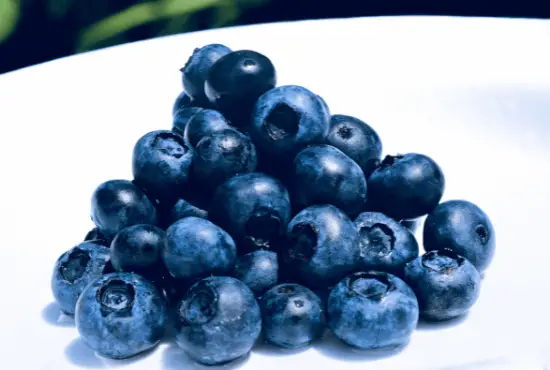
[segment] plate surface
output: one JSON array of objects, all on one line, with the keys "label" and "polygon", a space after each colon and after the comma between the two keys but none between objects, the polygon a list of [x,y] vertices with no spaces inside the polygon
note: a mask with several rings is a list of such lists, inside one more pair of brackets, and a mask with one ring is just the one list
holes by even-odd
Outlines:
[{"label": "plate surface", "polygon": [[277,67],[280,84],[301,84],[325,97],[333,112],[355,115],[370,123],[381,134],[385,153],[418,152],[432,156],[443,168],[448,183],[444,199],[463,198],[479,204],[492,218],[497,236],[497,255],[484,280],[481,298],[465,321],[437,327],[420,327],[401,354],[355,352],[330,339],[292,356],[267,347],[258,348],[248,359],[232,366],[250,370],[328,368],[365,369],[541,369],[550,359],[550,349],[548,211],[550,204],[550,22],[537,20],[469,19],[438,17],[402,17],[301,22],[234,28],[157,39],[67,58],[0,76],[0,109],[2,174],[0,184],[1,246],[0,363],[7,369],[63,369],[125,367],[129,369],[198,369],[177,348],[167,343],[139,360],[116,362],[98,358],[82,344],[70,320],[60,319],[50,291],[50,275],[57,256],[83,239],[92,226],[89,216],[89,199],[96,185],[108,179],[131,177],[130,161],[133,144],[144,132],[171,127],[171,106],[181,87],[179,70],[194,47],[213,42],[224,43],[234,49],[255,49],[269,56]]}]

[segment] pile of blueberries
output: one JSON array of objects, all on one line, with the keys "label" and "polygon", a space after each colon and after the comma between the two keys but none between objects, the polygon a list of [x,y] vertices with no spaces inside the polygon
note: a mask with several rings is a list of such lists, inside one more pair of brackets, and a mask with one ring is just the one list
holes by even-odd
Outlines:
[{"label": "pile of blueberries", "polygon": [[[181,71],[184,90],[173,105],[173,129],[148,132],[136,142],[133,154],[133,180],[109,180],[97,187],[91,200],[91,217],[96,226],[81,243],[64,253],[56,262],[51,283],[53,293],[64,314],[73,315],[82,341],[102,356],[122,360],[153,348],[169,334],[193,360],[206,365],[224,364],[248,354],[259,339],[283,348],[300,348],[322,338],[327,328],[340,340],[358,349],[378,349],[405,346],[420,319],[437,322],[463,316],[479,298],[481,275],[491,262],[495,247],[494,229],[487,215],[477,206],[461,199],[440,203],[446,182],[440,166],[427,155],[412,153],[382,157],[382,142],[373,128],[357,118],[331,113],[323,98],[299,85],[276,86],[276,70],[268,57],[251,50],[233,51],[219,43],[196,48]],[[425,253],[419,256],[419,246],[411,228],[424,215],[423,242]]]}]

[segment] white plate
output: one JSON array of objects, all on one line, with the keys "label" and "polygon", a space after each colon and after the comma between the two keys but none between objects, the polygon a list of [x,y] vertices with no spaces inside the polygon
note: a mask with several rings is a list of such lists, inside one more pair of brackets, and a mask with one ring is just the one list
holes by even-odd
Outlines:
[{"label": "white plate", "polygon": [[433,369],[466,367],[484,369],[541,369],[549,359],[550,347],[548,211],[550,204],[550,25],[549,21],[410,17],[301,22],[227,29],[157,39],[67,58],[0,76],[1,169],[0,308],[0,367],[4,369],[68,369],[125,366],[129,369],[196,369],[176,347],[164,344],[147,357],[138,360],[117,362],[98,358],[82,344],[70,322],[58,321],[59,312],[50,292],[50,276],[54,262],[63,251],[78,243],[92,226],[89,216],[89,199],[96,185],[111,178],[130,178],[131,149],[138,138],[149,130],[171,127],[171,104],[181,88],[179,69],[195,46],[218,41],[235,48],[255,49],[271,57],[278,70],[280,84],[301,84],[324,96],[334,112],[355,115],[369,122],[381,135],[386,153],[416,151],[430,155],[443,167],[448,183],[444,199],[463,198],[479,204],[492,218],[497,234],[497,255],[484,280],[481,298],[467,319],[455,325],[416,330],[408,347],[394,357],[384,353],[364,356],[329,340],[298,354],[286,355],[263,347],[238,365],[250,370],[332,368],[343,365],[347,369]]}]

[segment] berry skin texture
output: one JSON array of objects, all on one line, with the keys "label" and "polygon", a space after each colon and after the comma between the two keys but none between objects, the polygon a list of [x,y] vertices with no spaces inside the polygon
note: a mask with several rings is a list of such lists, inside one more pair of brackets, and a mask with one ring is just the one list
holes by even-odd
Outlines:
[{"label": "berry skin texture", "polygon": [[178,111],[182,109],[192,107],[193,104],[191,99],[184,90],[178,96],[173,104],[172,113],[174,117]]},{"label": "berry skin texture", "polygon": [[123,359],[131,357],[156,346],[164,336],[166,317],[166,307],[164,299],[154,285],[141,276],[131,273],[112,273],[104,276],[91,283],[84,291],[78,301],[75,316],[75,320],[78,331],[84,342],[92,349],[105,357],[115,359]]},{"label": "berry skin texture", "polygon": [[204,138],[197,144],[192,170],[194,179],[207,188],[214,189],[227,180],[237,174],[250,173],[256,170],[258,162],[256,149],[251,139],[247,136],[234,129],[227,129],[210,134]]},{"label": "berry skin texture", "polygon": [[283,245],[281,253],[284,272],[292,274],[293,278],[304,283],[307,287],[316,288],[328,287],[337,282],[357,268],[360,261],[360,251],[358,234],[352,221],[342,211],[331,205],[316,205],[304,209],[293,218],[288,225],[286,241]]},{"label": "berry skin texture", "polygon": [[360,119],[350,116],[337,114],[331,117],[330,122],[330,130],[327,137],[327,144],[331,145],[339,149],[345,154],[355,161],[361,168],[367,178],[371,173],[378,166],[381,160],[382,150],[382,146],[381,139],[374,129]]},{"label": "berry skin texture", "polygon": [[433,211],[443,196],[445,185],[445,179],[441,168],[429,157],[421,154],[410,153],[404,155],[386,156],[379,167],[375,170],[368,179],[369,199],[369,208],[383,213],[397,220],[417,218]]},{"label": "berry skin texture", "polygon": [[477,300],[479,295],[481,282],[479,273],[469,261],[463,257],[450,250],[429,251],[408,264],[405,268],[405,280],[416,294],[420,308],[420,315],[427,320],[434,321],[445,321],[463,315],[470,309]]},{"label": "berry skin texture", "polygon": [[249,353],[260,334],[262,326],[260,308],[251,290],[243,283],[235,278],[227,277],[209,277],[198,282],[192,286],[176,309],[176,342],[193,360],[206,365],[220,365],[237,359]]},{"label": "berry skin texture", "polygon": [[319,97],[304,87],[293,85],[288,85],[275,88],[262,95],[255,104],[252,114],[252,122],[249,128],[249,133],[259,148],[268,156],[278,158],[291,158],[307,145],[323,143],[329,131],[329,121],[330,117],[325,106]]},{"label": "berry skin texture", "polygon": [[351,217],[355,217],[360,212],[364,205],[367,197],[367,182],[360,166],[338,149],[329,145],[314,145],[300,151],[295,159],[291,171],[291,187],[292,203],[296,210],[302,209],[315,204],[330,204],[339,208]]},{"label": "berry skin texture", "polygon": [[279,180],[261,173],[254,172],[233,177],[218,187],[214,195],[209,212],[209,219],[228,232],[234,239],[237,244],[241,254],[260,249],[275,250],[284,235],[286,227],[291,217],[291,206],[288,192]]},{"label": "berry skin texture", "polygon": [[241,127],[248,126],[250,114],[257,99],[265,92],[275,87],[276,83],[276,73],[275,68],[269,58],[257,52],[248,50],[240,50],[228,54],[218,60],[210,71],[204,87],[206,95],[212,104],[228,118],[234,126]]},{"label": "berry skin texture", "polygon": [[174,223],[167,229],[165,246],[163,250],[163,260],[171,275],[178,279],[198,279],[210,275],[223,275],[231,273],[236,259],[236,245],[228,233],[208,220],[195,217],[186,217]]},{"label": "berry skin texture", "polygon": [[182,84],[185,91],[192,99],[200,103],[206,102],[207,98],[205,95],[204,88],[205,82],[213,65],[222,57],[230,53],[232,51],[228,47],[220,44],[210,44],[200,48],[196,48],[193,53],[184,66],[180,71],[182,72]]},{"label": "berry skin texture", "polygon": [[316,294],[309,289],[297,284],[282,284],[274,287],[265,293],[261,301],[261,305],[263,329],[265,340],[274,345],[281,347],[294,349],[304,347],[322,336],[325,326],[325,318],[322,301]]},{"label": "berry skin texture", "polygon": [[185,129],[190,120],[194,117],[194,115],[203,110],[203,108],[195,107],[186,107],[188,108],[183,108],[174,113],[173,121],[172,132],[183,137],[185,132]]},{"label": "berry skin texture", "polygon": [[262,250],[258,250],[253,252],[240,256],[235,263],[235,267],[234,276],[245,284],[257,295],[261,294],[278,283],[279,270],[278,257],[275,252]]},{"label": "berry skin texture", "polygon": [[84,239],[84,241],[93,241],[98,244],[104,245],[108,247],[109,246],[113,238],[109,238],[102,234],[97,227],[95,227],[89,231],[86,235]]},{"label": "berry skin texture", "polygon": [[219,111],[208,109],[202,109],[191,117],[185,127],[184,136],[185,140],[193,147],[196,147],[200,140],[204,137],[217,132],[230,128],[230,125]]},{"label": "berry skin texture", "polygon": [[396,276],[382,272],[356,272],[337,284],[330,293],[327,306],[328,326],[336,336],[346,343],[354,347],[362,349],[378,349],[399,347],[408,343],[410,336],[416,327],[419,317],[419,306],[414,293],[408,285]]},{"label": "berry skin texture", "polygon": [[137,184],[147,189],[150,194],[159,199],[170,197],[182,191],[188,181],[193,155],[193,150],[186,144],[181,136],[177,135],[170,131],[161,130],[148,133],[138,140],[134,148],[132,166],[134,178]]},{"label": "berry skin texture", "polygon": [[125,180],[110,180],[103,183],[94,191],[91,201],[91,216],[92,220],[105,237],[112,237],[122,229],[129,226],[139,224],[145,224],[156,225],[157,221],[156,209],[148,197],[136,186],[132,182]]},{"label": "berry skin texture", "polygon": [[109,268],[109,249],[105,246],[94,241],[85,241],[62,254],[58,259],[55,265],[51,281],[51,287],[53,295],[59,305],[62,312],[69,315],[73,315],[75,311],[75,306],[78,298],[84,289],[89,283],[103,275],[105,271]]},{"label": "berry skin texture", "polygon": [[208,212],[202,208],[198,204],[194,204],[193,202],[182,199],[179,199],[173,206],[170,211],[168,223],[170,225],[183,218],[192,216],[207,219],[208,217]]},{"label": "berry skin texture", "polygon": [[427,218],[424,226],[423,235],[424,248],[428,251],[448,248],[465,257],[481,272],[485,271],[492,261],[495,251],[495,234],[493,226],[488,216],[477,206],[470,202],[462,200],[452,200],[440,204]]},{"label": "berry skin texture", "polygon": [[398,276],[402,276],[406,264],[418,257],[419,249],[418,243],[412,233],[407,228],[396,221],[380,213],[374,212],[363,212],[355,219],[355,225],[359,235],[363,270],[372,270],[388,272]]},{"label": "berry skin texture", "polygon": [[161,229],[155,226],[149,225],[134,225],[121,230],[115,237],[110,246],[111,263],[117,272],[132,272],[137,273],[151,281],[158,281],[164,276],[165,272],[161,256],[165,240],[165,232]]}]

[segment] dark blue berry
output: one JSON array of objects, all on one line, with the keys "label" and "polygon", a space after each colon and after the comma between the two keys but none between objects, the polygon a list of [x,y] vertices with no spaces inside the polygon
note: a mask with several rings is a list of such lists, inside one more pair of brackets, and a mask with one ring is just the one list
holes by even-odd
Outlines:
[{"label": "dark blue berry", "polygon": [[261,173],[249,173],[235,176],[219,186],[214,195],[209,212],[209,218],[214,222],[232,235],[241,253],[259,249],[276,249],[285,231],[286,226],[291,216],[291,206],[288,192],[279,180]]},{"label": "dark blue berry", "polygon": [[182,137],[170,131],[160,130],[148,133],[138,140],[134,147],[133,156],[133,173],[136,183],[148,190],[148,192],[157,198],[164,198],[177,197],[177,194],[182,192],[188,181],[193,155],[193,151],[184,141]]},{"label": "dark blue berry", "polygon": [[276,286],[265,293],[261,301],[261,305],[263,329],[264,336],[266,341],[277,346],[285,348],[298,348],[306,346],[315,340],[321,337],[325,328],[325,318],[322,301],[316,294],[309,289],[300,285],[287,283]]},{"label": "dark blue berry", "polygon": [[281,248],[281,255],[285,273],[311,287],[327,287],[341,279],[359,266],[360,258],[359,237],[354,225],[347,215],[332,205],[316,205],[304,209],[291,220],[287,228],[287,237]]},{"label": "dark blue berry", "polygon": [[328,325],[334,334],[343,341],[352,346],[363,349],[374,349],[393,348],[405,345],[408,341],[417,324],[419,316],[419,306],[414,293],[408,285],[396,276],[382,272],[357,272],[338,283],[332,290],[329,296],[327,307]]},{"label": "dark blue berry", "polygon": [[262,250],[258,250],[253,252],[240,256],[235,263],[235,267],[234,276],[245,284],[257,295],[261,294],[278,283],[279,270],[278,257],[275,252]]},{"label": "dark blue berry", "polygon": [[404,226],[392,219],[380,213],[374,212],[364,212],[359,215],[355,221],[355,225],[359,234],[362,262],[362,270],[373,270],[389,272],[397,275],[402,276],[405,265],[409,262],[417,257],[419,252],[419,246],[413,234]]},{"label": "dark blue berry", "polygon": [[184,136],[186,126],[189,122],[195,115],[203,110],[203,108],[197,107],[186,107],[188,108],[183,108],[179,110],[174,114],[173,121],[172,132],[173,132],[181,136]]},{"label": "dark blue berry", "polygon": [[161,254],[164,247],[165,239],[165,232],[161,229],[155,226],[149,225],[134,225],[121,230],[115,237],[110,246],[110,250],[111,262],[116,271],[123,272],[135,272],[152,281],[157,281],[165,275],[165,268],[162,261]]},{"label": "dark blue berry", "polygon": [[307,145],[324,142],[329,130],[329,115],[324,105],[317,95],[302,86],[288,85],[275,88],[262,95],[256,103],[252,115],[252,122],[248,131],[258,147],[267,157],[277,160],[292,158],[299,151]]},{"label": "dark blue berry", "polygon": [[428,215],[424,225],[423,238],[424,247],[427,251],[448,248],[465,257],[482,273],[491,263],[495,250],[495,234],[493,226],[489,218],[484,211],[474,204],[470,202],[462,200],[452,200],[439,204],[434,211]]},{"label": "dark blue berry", "polygon": [[194,179],[207,188],[214,189],[228,179],[238,174],[242,174],[256,171],[258,161],[255,146],[249,137],[234,129],[226,129],[206,136],[200,141],[196,147],[194,160],[192,168]]},{"label": "dark blue berry", "polygon": [[290,192],[292,196],[293,206],[298,210],[316,204],[330,204],[339,208],[351,217],[355,217],[360,212],[364,205],[367,197],[367,182],[360,166],[338,149],[329,145],[314,145],[302,150],[296,157],[291,170]]},{"label": "dark blue berry", "polygon": [[174,117],[178,111],[182,109],[192,107],[192,100],[187,94],[184,90],[178,96],[173,104],[172,113]]},{"label": "dark blue berry", "polygon": [[183,199],[179,199],[173,206],[170,211],[168,221],[169,225],[168,226],[181,219],[187,217],[198,217],[206,219],[208,218],[208,212],[202,207],[200,203],[197,203],[192,200],[188,201]]},{"label": "dark blue berry", "polygon": [[243,283],[236,279],[229,277],[211,277],[200,281],[193,285],[179,304],[176,311],[176,337],[177,343],[191,358],[200,363],[208,365],[220,365],[239,358],[249,353],[258,338],[261,331],[261,313],[257,302],[251,290]]},{"label": "dark blue berry", "polygon": [[100,185],[93,193],[91,203],[91,218],[104,236],[108,237],[112,237],[122,229],[129,226],[139,224],[147,224],[156,225],[157,221],[156,209],[146,194],[131,182],[126,180],[110,180]]},{"label": "dark blue berry", "polygon": [[73,315],[75,311],[75,306],[78,298],[84,289],[89,283],[103,275],[109,267],[109,248],[94,241],[86,241],[74,247],[61,255],[56,262],[53,272],[51,282],[51,286],[52,292],[62,311],[69,315]]},{"label": "dark blue berry", "polygon": [[276,86],[276,71],[271,61],[265,56],[257,52],[249,50],[240,50],[228,54],[218,60],[210,70],[205,86],[205,92],[211,103],[227,117],[234,126],[241,127],[248,126],[252,110],[255,103],[262,94]]},{"label": "dark blue berry", "polygon": [[176,278],[194,280],[210,275],[224,275],[232,272],[236,257],[236,247],[234,241],[228,233],[208,220],[195,217],[186,217],[174,223],[167,229],[165,247],[163,251],[163,260],[171,275]]},{"label": "dark blue berry", "polygon": [[86,235],[84,239],[84,241],[93,241],[98,244],[104,245],[108,247],[110,244],[112,240],[112,238],[106,236],[96,227],[95,227],[89,231]]},{"label": "dark blue berry", "polygon": [[184,135],[185,140],[193,147],[196,147],[199,142],[202,138],[211,134],[217,132],[230,128],[230,125],[219,111],[208,109],[203,109],[195,114],[190,118],[185,128]]},{"label": "dark blue berry", "polygon": [[428,320],[440,321],[454,318],[465,314],[477,300],[480,292],[480,276],[476,268],[465,258],[450,250],[437,250],[428,252],[407,264],[405,268],[405,280],[415,292],[419,303],[421,316]]},{"label": "dark blue berry", "polygon": [[445,179],[441,168],[430,157],[420,154],[411,153],[397,156],[386,156],[379,167],[375,170],[368,179],[369,199],[369,208],[383,213],[397,220],[416,218],[432,212],[436,207],[441,199],[445,188]]},{"label": "dark blue berry", "polygon": [[330,122],[330,130],[327,139],[327,143],[339,149],[357,163],[362,169],[367,177],[371,174],[374,169],[379,165],[382,153],[382,144],[380,138],[374,129],[360,119],[351,116],[343,115],[332,115]]},{"label": "dark blue berry", "polygon": [[129,358],[156,346],[164,336],[166,317],[166,305],[164,299],[154,285],[139,275],[131,273],[113,273],[104,276],[91,283],[84,291],[78,301],[75,316],[76,325],[82,339],[91,349],[108,358],[119,359]]},{"label": "dark blue berry", "polygon": [[204,90],[205,82],[213,65],[222,57],[231,52],[231,49],[221,44],[210,44],[200,48],[196,48],[191,56],[181,70],[182,74],[182,84],[185,91],[192,99],[200,103],[207,101]]}]

